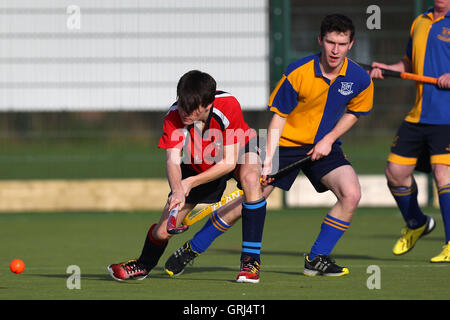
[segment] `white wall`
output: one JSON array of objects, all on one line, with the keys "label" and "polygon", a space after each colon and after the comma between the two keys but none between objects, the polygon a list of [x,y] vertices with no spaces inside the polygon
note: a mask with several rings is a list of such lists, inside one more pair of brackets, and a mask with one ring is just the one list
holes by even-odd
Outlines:
[{"label": "white wall", "polygon": [[[219,1],[197,0],[164,0],[132,1],[104,0],[98,1],[76,0],[2,0],[0,4],[0,111],[11,110],[166,110],[176,99],[176,82],[187,70],[198,69],[209,73],[218,81],[218,88],[234,94],[240,101],[244,109],[265,109],[269,93],[268,0],[235,0]],[[80,16],[66,8],[74,4],[80,8]],[[79,21],[79,28],[69,29],[68,22]]]}]

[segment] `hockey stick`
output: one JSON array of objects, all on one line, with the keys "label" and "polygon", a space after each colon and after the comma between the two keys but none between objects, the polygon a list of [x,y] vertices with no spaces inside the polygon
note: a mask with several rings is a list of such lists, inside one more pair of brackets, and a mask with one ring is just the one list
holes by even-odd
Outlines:
[{"label": "hockey stick", "polygon": [[[391,77],[395,77],[409,80],[413,80],[419,82],[427,83],[432,84],[437,84],[438,79],[433,77],[419,75],[417,74],[405,72],[401,72],[389,70],[377,67],[381,70],[383,76]],[[373,69],[371,65],[358,63],[360,66],[367,70],[369,70]]]},{"label": "hockey stick", "polygon": [[[187,214],[183,221],[183,225],[189,226],[195,223],[204,218],[216,210],[234,200],[239,198],[243,196],[243,190],[237,189],[226,196],[222,197],[220,201],[209,205],[203,209],[197,212],[192,211]],[[311,159],[311,155],[307,156],[288,165],[272,175],[268,175],[267,178],[276,180],[291,170],[299,167],[303,164]]]},{"label": "hockey stick", "polygon": [[168,233],[171,234],[178,234],[186,231],[189,227],[190,226],[184,225],[179,226],[181,227],[177,227],[177,218],[179,209],[179,205],[176,206],[176,207],[170,210],[166,228]]},{"label": "hockey stick", "polygon": [[216,210],[225,205],[238,198],[242,197],[244,193],[241,189],[236,189],[236,190],[227,195],[222,197],[220,201],[209,205],[199,211],[195,212],[192,211],[187,214],[182,223],[185,225],[189,226],[195,223],[204,218]]}]

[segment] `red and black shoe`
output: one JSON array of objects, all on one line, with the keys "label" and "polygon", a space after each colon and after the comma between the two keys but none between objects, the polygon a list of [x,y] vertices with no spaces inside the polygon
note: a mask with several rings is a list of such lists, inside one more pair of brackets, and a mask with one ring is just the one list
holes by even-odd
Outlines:
[{"label": "red and black shoe", "polygon": [[110,264],[107,268],[111,275],[113,279],[118,281],[129,280],[142,280],[146,278],[149,272],[142,263],[135,259],[129,261],[117,264]]},{"label": "red and black shoe", "polygon": [[249,256],[245,256],[241,261],[240,272],[237,277],[236,282],[245,283],[259,283],[260,263],[255,259]]}]

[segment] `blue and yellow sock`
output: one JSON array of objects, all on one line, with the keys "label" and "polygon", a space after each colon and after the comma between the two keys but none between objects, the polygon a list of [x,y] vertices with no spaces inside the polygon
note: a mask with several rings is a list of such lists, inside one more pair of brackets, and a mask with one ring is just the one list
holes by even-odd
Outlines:
[{"label": "blue and yellow sock", "polygon": [[221,235],[227,231],[231,226],[224,222],[218,215],[217,211],[214,211],[210,216],[210,217],[201,230],[196,233],[192,240],[189,241],[192,249],[193,250],[198,253],[202,253],[207,250],[207,249],[217,237]]},{"label": "blue and yellow sock", "polygon": [[441,211],[444,225],[445,235],[446,239],[445,243],[447,244],[450,240],[450,184],[448,184],[439,188],[438,189],[438,194],[440,206]]},{"label": "blue and yellow sock", "polygon": [[266,213],[266,201],[264,197],[262,199],[254,202],[242,204],[242,237],[243,241],[242,244],[241,261],[244,256],[250,256],[255,259],[260,263],[260,255],[263,231]]},{"label": "blue and yellow sock", "polygon": [[414,180],[410,187],[400,187],[388,186],[399,208],[408,228],[412,229],[416,229],[422,226],[426,223],[426,217],[421,210],[418,204],[417,198],[418,194],[417,186]]},{"label": "blue and yellow sock", "polygon": [[349,222],[342,221],[327,214],[321,226],[321,230],[314,244],[311,249],[308,259],[310,260],[314,259],[318,255],[329,255],[335,246],[338,241],[347,229],[349,228],[350,224]]}]

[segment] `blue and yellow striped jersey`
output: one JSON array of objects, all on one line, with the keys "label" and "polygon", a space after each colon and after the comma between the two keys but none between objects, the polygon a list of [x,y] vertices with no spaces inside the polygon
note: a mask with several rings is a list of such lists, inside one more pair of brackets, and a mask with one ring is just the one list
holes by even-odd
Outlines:
[{"label": "blue and yellow striped jersey", "polygon": [[323,76],[319,63],[320,53],[306,57],[291,63],[271,94],[269,101],[268,109],[287,119],[279,142],[279,146],[298,146],[315,144],[331,131],[344,113],[348,112],[359,116],[369,114],[373,104],[373,83],[367,72],[354,62],[346,58],[338,76],[331,81]]},{"label": "blue and yellow striped jersey", "polygon": [[[411,62],[412,68],[412,72],[421,75],[434,77],[438,77],[445,73],[450,73],[450,11],[443,17],[433,20],[433,8],[416,18],[412,24],[405,58]],[[440,89],[435,85],[416,82],[416,100],[414,106],[405,119],[406,121],[414,123],[435,124],[450,124],[450,90]]]}]

